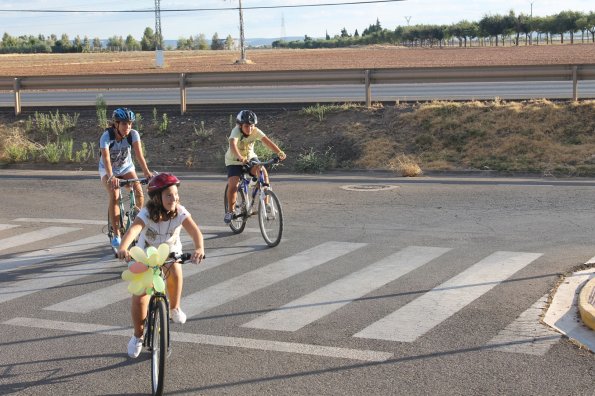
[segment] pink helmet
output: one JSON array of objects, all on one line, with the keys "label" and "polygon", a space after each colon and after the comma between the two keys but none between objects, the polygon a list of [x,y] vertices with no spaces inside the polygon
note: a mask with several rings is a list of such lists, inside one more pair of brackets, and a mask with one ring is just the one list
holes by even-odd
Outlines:
[{"label": "pink helmet", "polygon": [[175,185],[179,187],[180,181],[177,177],[170,173],[160,173],[149,180],[148,189],[148,193],[151,198],[157,193],[170,186]]}]

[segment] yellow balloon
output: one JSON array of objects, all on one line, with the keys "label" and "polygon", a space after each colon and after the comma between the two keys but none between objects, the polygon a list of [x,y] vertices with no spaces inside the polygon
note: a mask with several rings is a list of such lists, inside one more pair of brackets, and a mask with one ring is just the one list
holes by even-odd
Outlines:
[{"label": "yellow balloon", "polygon": [[143,288],[151,287],[151,286],[153,282],[153,271],[150,269],[149,269],[141,274],[140,274],[142,278],[141,281],[142,286],[143,284]]},{"label": "yellow balloon", "polygon": [[124,270],[121,276],[124,281],[132,281],[135,274],[128,270]]},{"label": "yellow balloon", "polygon": [[167,259],[169,255],[170,252],[169,245],[164,243],[158,247],[158,265],[162,265]]},{"label": "yellow balloon", "polygon": [[129,252],[132,258],[138,261],[146,264],[147,262],[147,256],[143,250],[139,247],[135,246],[131,248]]}]

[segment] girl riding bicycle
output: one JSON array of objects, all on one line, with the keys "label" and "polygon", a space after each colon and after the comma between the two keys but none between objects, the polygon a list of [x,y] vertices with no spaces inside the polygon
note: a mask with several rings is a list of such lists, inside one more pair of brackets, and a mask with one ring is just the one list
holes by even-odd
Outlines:
[{"label": "girl riding bicycle", "polygon": [[[111,244],[115,250],[119,247],[121,240],[118,208],[119,188],[118,179],[137,179],[135,166],[132,160],[131,150],[134,150],[136,159],[140,165],[146,178],[150,178],[152,174],[148,168],[143,154],[139,132],[131,128],[135,118],[135,113],[126,108],[117,108],[112,115],[112,123],[101,135],[99,145],[100,149],[99,172],[102,183],[106,189],[109,197],[108,212],[114,234]],[[142,208],[144,200],[142,188],[140,182],[135,182],[132,186],[138,208]]]},{"label": "girl riding bicycle", "polygon": [[[227,199],[229,211],[234,209],[237,196],[237,189],[240,176],[241,176],[244,164],[257,157],[254,151],[254,145],[257,140],[262,141],[269,149],[277,154],[280,160],[284,160],[286,157],[285,153],[273,142],[267,137],[263,131],[256,127],[257,121],[257,116],[252,110],[241,110],[236,117],[236,127],[232,130],[228,139],[229,143],[229,147],[225,155],[225,162],[227,169],[228,180]],[[224,222],[229,224],[233,218],[233,212],[227,212],[224,218]],[[261,168],[267,185],[269,183],[268,174],[265,168]],[[251,174],[257,178],[260,167],[256,167],[256,170],[251,170]]]},{"label": "girl riding bicycle", "polygon": [[[188,211],[179,202],[178,187],[181,181],[175,176],[168,173],[160,173],[150,180],[148,187],[149,200],[146,206],[139,213],[130,228],[123,236],[118,253],[120,259],[130,260],[128,248],[134,239],[140,235],[137,245],[144,250],[150,246],[158,247],[162,243],[167,243],[173,253],[182,253],[182,246],[180,238],[180,233],[182,226],[193,240],[194,250],[191,256],[191,262],[200,263],[205,256],[202,233]],[[142,350],[144,327],[150,297],[145,294],[140,296],[132,295],[131,313],[134,329],[134,333],[128,344],[128,353],[130,357],[136,358]],[[185,323],[187,317],[180,308],[183,281],[181,265],[177,262],[164,266],[167,273],[167,292],[171,306],[170,314],[173,321],[177,323]]]}]

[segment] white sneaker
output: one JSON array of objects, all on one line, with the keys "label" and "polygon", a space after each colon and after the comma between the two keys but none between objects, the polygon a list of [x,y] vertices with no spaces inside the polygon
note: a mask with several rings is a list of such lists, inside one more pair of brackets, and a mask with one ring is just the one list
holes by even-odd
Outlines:
[{"label": "white sneaker", "polygon": [[184,324],[186,321],[187,316],[186,315],[180,308],[176,308],[171,310],[170,315],[173,322],[176,323]]},{"label": "white sneaker", "polygon": [[134,336],[133,335],[128,344],[128,355],[132,358],[137,358],[141,352],[142,351],[143,343],[143,338],[138,338]]}]

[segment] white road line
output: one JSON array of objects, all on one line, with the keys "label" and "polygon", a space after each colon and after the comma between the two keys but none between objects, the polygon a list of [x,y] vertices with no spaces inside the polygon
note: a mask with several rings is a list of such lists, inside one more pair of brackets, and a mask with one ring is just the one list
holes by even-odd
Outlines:
[{"label": "white road line", "polygon": [[[86,313],[103,308],[111,304],[130,298],[130,294],[127,290],[127,282],[121,281],[110,286],[101,288],[92,292],[43,308],[47,310],[82,313]],[[225,264],[254,252],[265,248],[264,243],[257,244],[262,238],[254,238],[241,242],[232,247],[207,251],[207,259],[199,265],[187,264],[183,266],[183,273],[185,279],[209,269]],[[126,264],[120,263],[123,272]]]},{"label": "white road line", "polygon": [[190,295],[182,299],[182,306],[188,317],[194,316],[204,311],[236,299],[310,269],[362,247],[364,243],[327,242],[312,248],[301,252],[295,255],[212,286],[208,288]]},{"label": "white road line", "polygon": [[[207,345],[242,348],[278,352],[355,360],[373,362],[380,362],[385,361],[393,357],[392,353],[379,351],[354,349],[275,341],[199,334],[171,332],[170,336],[173,341]],[[27,318],[17,317],[4,322],[2,324],[15,326],[73,332],[131,337],[132,329],[114,326],[109,326],[94,324],[56,321],[34,318]]]},{"label": "white road line", "polygon": [[3,239],[0,239],[0,251],[36,242],[42,240],[58,236],[80,230],[80,228],[64,227],[48,227],[42,229],[24,233]]},{"label": "white road line", "polygon": [[19,222],[46,223],[72,224],[77,224],[98,225],[106,225],[107,220],[97,220],[75,219],[51,218],[17,218],[12,221]]},{"label": "white road line", "polygon": [[333,282],[328,285],[289,303],[278,309],[257,318],[243,325],[244,327],[284,331],[295,331],[325,316],[380,287],[418,268],[452,249],[446,248],[410,246],[360,270]]},{"label": "white road line", "polygon": [[486,346],[493,348],[498,351],[537,355],[541,356],[545,355],[552,346],[556,344],[561,337],[561,335],[540,322],[540,319],[544,309],[547,305],[548,294],[546,294],[528,309],[519,316],[516,320],[501,331]]},{"label": "white road line", "polygon": [[33,278],[12,282],[9,286],[5,286],[0,289],[0,303],[6,302],[14,299],[58,286],[90,275],[105,271],[107,269],[121,267],[123,264],[113,259],[113,254],[98,260],[87,260],[81,264],[65,267],[60,267],[60,269],[47,273],[43,273]]},{"label": "white road line", "polygon": [[5,224],[0,224],[0,231],[9,229],[17,227],[19,227],[19,225]]},{"label": "white road line", "polygon": [[499,251],[492,254],[456,276],[406,305],[355,334],[354,337],[406,342],[412,342],[503,281],[542,255],[538,253],[510,252]]},{"label": "white road line", "polygon": [[34,265],[37,264],[64,256],[90,249],[94,249],[100,246],[107,246],[109,242],[107,237],[102,234],[70,242],[47,249],[39,250],[6,259],[0,260],[0,273],[10,271],[21,267]]}]

